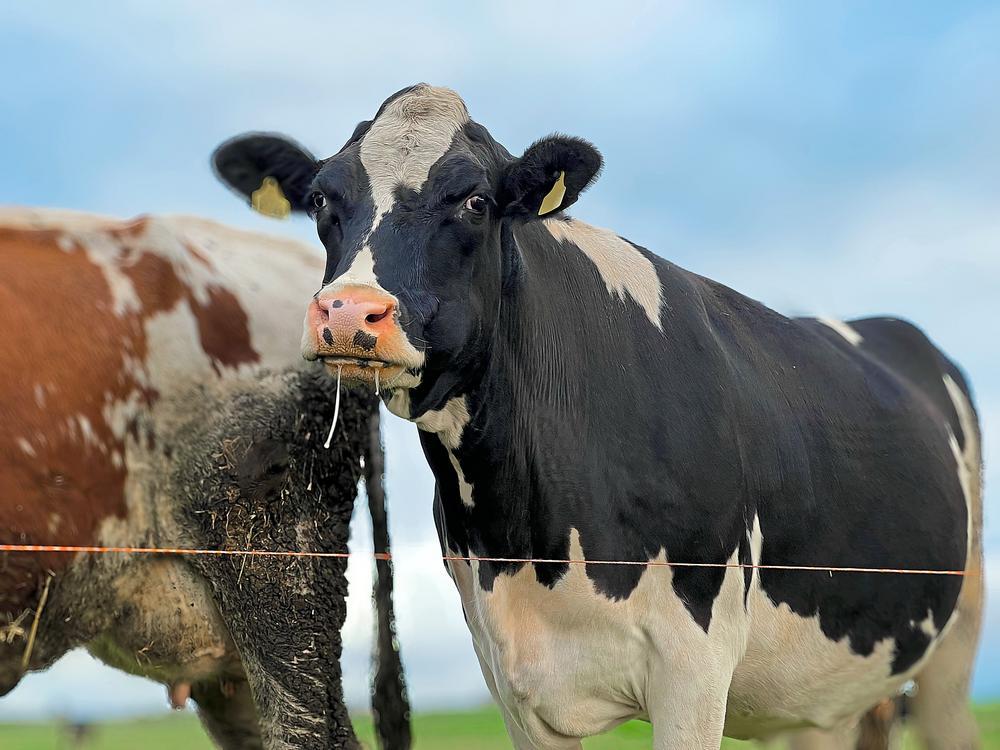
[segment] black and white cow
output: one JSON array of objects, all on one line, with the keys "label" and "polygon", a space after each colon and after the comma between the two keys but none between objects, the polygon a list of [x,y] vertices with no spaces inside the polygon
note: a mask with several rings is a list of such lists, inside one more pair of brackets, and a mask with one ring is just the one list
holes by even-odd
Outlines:
[{"label": "black and white cow", "polygon": [[415,423],[437,485],[434,509],[443,551],[473,556],[641,562],[881,567],[964,570],[967,576],[790,571],[774,569],[473,561],[450,563],[484,674],[517,748],[580,748],[580,739],[639,716],[652,721],[656,748],[719,748],[721,736],[758,737],[801,727],[842,728],[910,679],[918,681],[915,718],[932,748],[971,748],[978,742],[966,698],[982,603],[981,555],[980,434],[968,387],[960,371],[913,325],[891,318],[839,321],[786,317],[714,281],[695,275],[616,235],[564,215],[601,169],[602,158],[589,142],[564,136],[544,137],[516,159],[469,116],[461,98],[450,90],[418,85],[391,96],[334,157],[319,161],[283,136],[248,133],[221,146],[214,159],[219,176],[247,197],[272,177],[292,208],[313,215],[328,257],[323,286],[309,304],[302,351],[348,381],[379,386],[390,411]]}]

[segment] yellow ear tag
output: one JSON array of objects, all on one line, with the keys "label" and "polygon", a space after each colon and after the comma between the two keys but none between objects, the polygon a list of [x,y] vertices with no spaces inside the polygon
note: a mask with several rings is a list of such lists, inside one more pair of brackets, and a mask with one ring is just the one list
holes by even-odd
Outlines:
[{"label": "yellow ear tag", "polygon": [[279,184],[275,178],[269,176],[264,178],[259,188],[251,194],[251,204],[253,209],[264,215],[272,218],[281,219],[287,218],[291,211],[290,203],[284,195]]},{"label": "yellow ear tag", "polygon": [[544,198],[538,211],[538,215],[542,216],[558,209],[561,205],[566,193],[565,178],[565,172],[561,171],[557,180],[550,191]]}]

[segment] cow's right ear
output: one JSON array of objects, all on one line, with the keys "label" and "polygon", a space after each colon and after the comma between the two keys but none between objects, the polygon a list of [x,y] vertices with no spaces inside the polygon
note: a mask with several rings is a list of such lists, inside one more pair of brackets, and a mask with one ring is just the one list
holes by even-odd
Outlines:
[{"label": "cow's right ear", "polygon": [[595,181],[602,167],[603,159],[595,147],[585,139],[561,135],[551,135],[532,144],[521,157],[510,164],[504,174],[501,195],[501,202],[506,215],[528,219],[552,215],[571,206],[583,191]]},{"label": "cow's right ear", "polygon": [[310,185],[319,165],[315,157],[301,146],[285,136],[267,133],[247,133],[235,137],[220,145],[213,154],[212,163],[216,176],[236,193],[244,197],[255,210],[276,218],[284,218],[290,211],[306,211]]}]

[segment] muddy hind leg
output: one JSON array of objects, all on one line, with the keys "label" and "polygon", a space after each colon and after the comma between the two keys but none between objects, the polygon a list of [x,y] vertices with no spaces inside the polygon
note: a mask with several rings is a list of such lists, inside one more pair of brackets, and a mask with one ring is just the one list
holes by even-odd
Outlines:
[{"label": "muddy hind leg", "polygon": [[246,680],[235,682],[225,682],[221,680],[213,680],[203,683],[198,683],[192,686],[192,697],[198,708],[198,713],[203,725],[210,736],[222,750],[260,750],[263,746],[255,706]]}]

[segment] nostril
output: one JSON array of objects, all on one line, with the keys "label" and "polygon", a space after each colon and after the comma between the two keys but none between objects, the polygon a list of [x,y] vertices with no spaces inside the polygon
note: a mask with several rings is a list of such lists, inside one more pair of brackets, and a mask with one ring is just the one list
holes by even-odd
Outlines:
[{"label": "nostril", "polygon": [[370,324],[374,324],[386,318],[390,314],[392,309],[391,306],[387,306],[384,310],[378,313],[371,313],[366,316],[366,322]]}]

